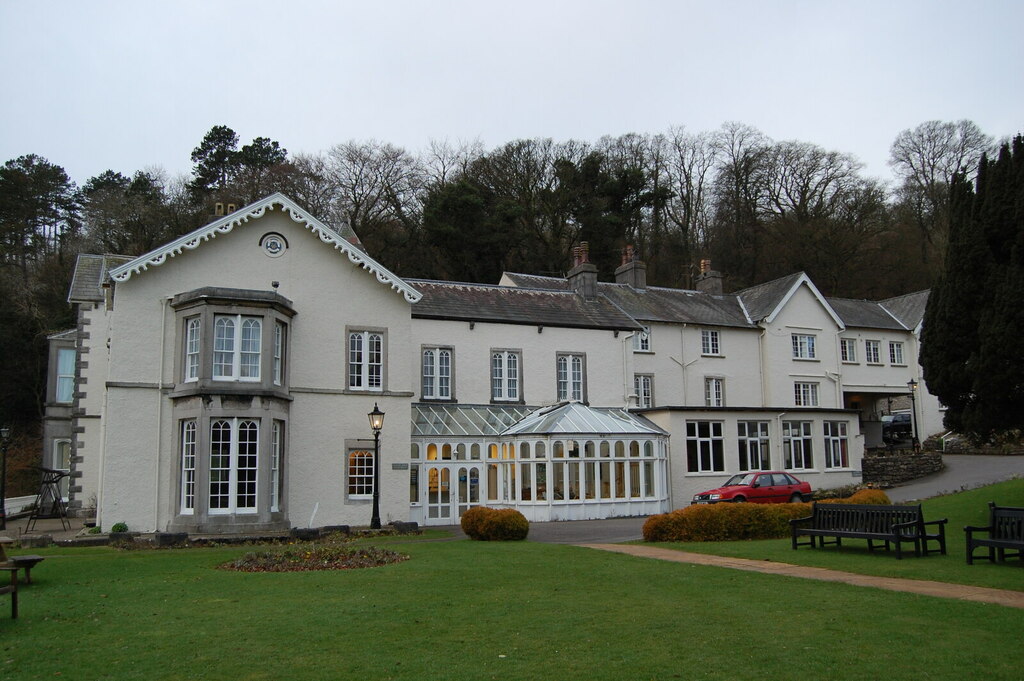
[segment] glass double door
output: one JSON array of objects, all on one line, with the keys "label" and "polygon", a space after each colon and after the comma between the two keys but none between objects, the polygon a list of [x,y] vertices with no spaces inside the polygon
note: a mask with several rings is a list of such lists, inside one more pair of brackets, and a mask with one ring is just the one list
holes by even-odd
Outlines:
[{"label": "glass double door", "polygon": [[457,524],[462,514],[471,507],[480,505],[480,481],[482,469],[482,464],[427,464],[426,469],[426,524],[435,525]]}]

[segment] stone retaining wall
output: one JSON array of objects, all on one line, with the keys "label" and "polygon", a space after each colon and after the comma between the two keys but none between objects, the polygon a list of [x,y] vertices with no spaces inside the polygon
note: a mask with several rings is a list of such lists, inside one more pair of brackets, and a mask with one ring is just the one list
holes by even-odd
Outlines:
[{"label": "stone retaining wall", "polygon": [[940,452],[915,452],[911,450],[897,450],[892,452],[882,451],[865,453],[862,466],[864,482],[883,488],[890,487],[923,477],[941,471],[944,467]]}]

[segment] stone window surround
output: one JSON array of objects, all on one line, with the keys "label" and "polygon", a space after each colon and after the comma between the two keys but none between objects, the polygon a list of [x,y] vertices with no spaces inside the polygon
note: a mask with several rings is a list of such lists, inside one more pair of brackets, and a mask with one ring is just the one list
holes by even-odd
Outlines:
[{"label": "stone window surround", "polygon": [[[282,450],[284,454],[279,472],[279,490],[287,489],[288,464],[289,412],[290,402],[269,396],[242,395],[182,396],[174,402],[174,419],[176,424],[175,457],[176,485],[170,496],[173,504],[171,527],[195,532],[199,526],[224,525],[241,522],[270,528],[271,524],[286,521],[287,499],[283,494],[278,498],[278,510],[272,512],[270,491],[273,454],[273,423],[278,420],[284,424]],[[257,483],[257,508],[255,512],[219,513],[209,511],[211,431],[211,424],[217,420],[233,418],[253,420],[259,424],[259,439]],[[181,507],[182,495],[182,445],[183,421],[196,421],[195,464],[195,505],[191,512],[183,512]]]},{"label": "stone window surround", "polygon": [[[233,393],[256,394],[276,393],[287,394],[289,378],[288,343],[285,344],[285,353],[280,384],[275,384],[273,367],[274,353],[274,330],[276,322],[283,324],[287,335],[292,317],[296,314],[289,300],[273,291],[205,287],[176,295],[171,299],[170,307],[175,310],[176,332],[174,371],[177,385],[172,397],[198,393]],[[212,376],[213,369],[214,327],[216,316],[237,315],[262,318],[260,364],[260,381],[214,380]],[[186,343],[188,321],[200,317],[200,332],[199,375],[198,380],[185,381]]]}]

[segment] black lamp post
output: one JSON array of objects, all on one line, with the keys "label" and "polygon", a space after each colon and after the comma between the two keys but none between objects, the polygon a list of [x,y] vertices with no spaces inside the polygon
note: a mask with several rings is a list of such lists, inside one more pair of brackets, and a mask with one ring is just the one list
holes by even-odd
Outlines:
[{"label": "black lamp post", "polygon": [[380,473],[379,437],[383,426],[385,413],[379,409],[378,405],[375,403],[374,409],[368,415],[370,426],[374,433],[374,462],[373,475],[372,514],[370,526],[371,529],[380,529],[381,525],[379,509],[379,486]]},{"label": "black lamp post", "polygon": [[911,422],[912,428],[912,445],[915,450],[918,449],[919,445],[916,408],[916,394],[918,387],[918,382],[912,378],[907,384],[910,391],[910,395],[912,406]]},{"label": "black lamp post", "polygon": [[6,508],[5,504],[6,492],[6,480],[7,458],[10,441],[10,428],[5,425],[0,428],[0,453],[2,453],[2,462],[0,462],[0,529],[6,530]]}]

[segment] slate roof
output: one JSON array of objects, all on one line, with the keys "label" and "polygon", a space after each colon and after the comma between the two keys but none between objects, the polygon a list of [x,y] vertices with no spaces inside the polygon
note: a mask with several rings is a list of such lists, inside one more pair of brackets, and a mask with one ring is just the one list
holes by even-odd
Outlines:
[{"label": "slate roof", "polygon": [[598,288],[600,294],[607,297],[636,320],[750,328],[756,326],[748,320],[736,295],[713,295],[691,290],[654,287],[639,290],[625,284],[602,283]]},{"label": "slate roof", "polygon": [[914,329],[922,322],[930,291],[924,290],[880,301],[880,305],[901,321],[908,329]]},{"label": "slate roof", "polygon": [[67,300],[70,303],[99,302],[103,300],[102,284],[107,280],[108,271],[131,261],[133,257],[108,254],[103,255],[79,254],[72,279]]},{"label": "slate roof", "polygon": [[422,293],[422,298],[412,307],[412,318],[423,318],[552,326],[557,327],[610,329],[615,330],[638,330],[641,326],[606,298],[587,300],[571,291],[523,288],[478,284],[409,279],[405,281]]},{"label": "slate roof", "polygon": [[741,300],[751,320],[758,322],[768,317],[778,306],[799,279],[804,275],[801,271],[784,277],[748,288],[735,293]]},{"label": "slate roof", "polygon": [[827,302],[839,316],[847,327],[855,327],[879,329],[906,330],[905,326],[878,303],[872,301],[836,298],[826,298]]}]

